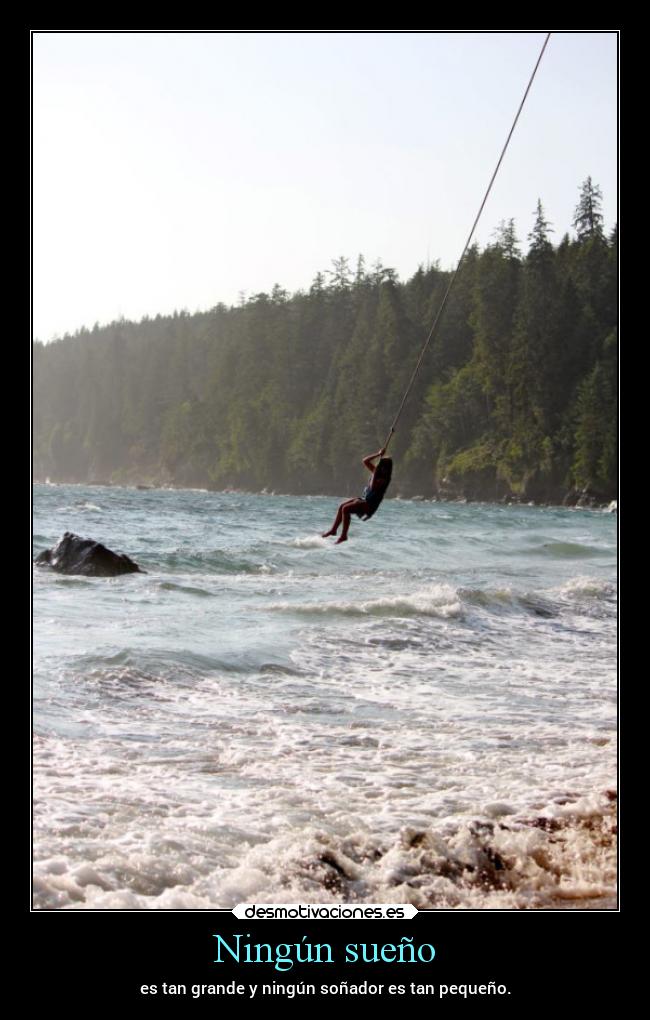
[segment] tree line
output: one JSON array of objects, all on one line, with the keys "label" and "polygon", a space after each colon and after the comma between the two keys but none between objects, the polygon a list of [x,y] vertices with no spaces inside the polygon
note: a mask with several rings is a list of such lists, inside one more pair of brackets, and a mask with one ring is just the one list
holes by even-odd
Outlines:
[{"label": "tree line", "polygon": [[[309,290],[289,294],[281,287],[195,314],[184,312],[80,330],[48,344],[33,344],[34,472],[38,480],[151,484],[341,494],[359,489],[361,456],[378,448],[386,436],[451,276],[437,265],[422,267],[405,283],[379,261],[369,268],[361,255],[354,266],[343,256],[314,278]],[[394,492],[485,499],[517,498],[556,502],[583,491],[602,501],[617,497],[618,298],[617,229],[604,233],[601,190],[588,178],[582,185],[572,227],[556,246],[540,200],[524,254],[512,220],[502,222],[488,246],[469,248],[436,333],[402,414],[390,451],[395,459]]]}]

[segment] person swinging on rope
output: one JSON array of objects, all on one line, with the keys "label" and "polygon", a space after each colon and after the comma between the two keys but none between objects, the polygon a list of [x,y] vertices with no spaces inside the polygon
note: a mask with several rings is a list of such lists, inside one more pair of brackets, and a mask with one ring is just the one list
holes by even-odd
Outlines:
[{"label": "person swinging on rope", "polygon": [[332,527],[321,536],[325,538],[336,535],[339,527],[343,523],[341,534],[336,544],[346,542],[352,513],[364,520],[370,519],[378,508],[390,483],[392,474],[392,459],[384,457],[385,447],[377,453],[366,456],[363,460],[363,464],[372,474],[369,484],[364,488],[362,496],[345,501],[340,504]]}]

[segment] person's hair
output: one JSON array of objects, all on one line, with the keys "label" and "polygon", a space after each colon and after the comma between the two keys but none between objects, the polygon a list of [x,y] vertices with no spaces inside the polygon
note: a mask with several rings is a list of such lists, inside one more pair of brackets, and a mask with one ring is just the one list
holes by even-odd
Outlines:
[{"label": "person's hair", "polygon": [[391,480],[393,463],[391,457],[382,457],[378,462],[375,471],[375,477],[383,483],[384,489],[387,488]]}]

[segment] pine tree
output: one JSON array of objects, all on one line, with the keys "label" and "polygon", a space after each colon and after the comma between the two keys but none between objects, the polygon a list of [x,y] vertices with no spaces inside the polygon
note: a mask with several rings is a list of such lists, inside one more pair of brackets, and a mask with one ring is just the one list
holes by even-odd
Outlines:
[{"label": "pine tree", "polygon": [[579,242],[592,238],[603,236],[602,195],[600,188],[593,184],[590,175],[581,186],[580,197],[574,216],[572,224],[576,231]]},{"label": "pine tree", "polygon": [[519,260],[521,257],[521,252],[516,234],[514,218],[510,218],[509,220],[501,222],[495,233],[496,239],[495,243],[492,247],[500,249],[506,259],[513,260]]},{"label": "pine tree", "polygon": [[535,258],[551,256],[553,250],[548,235],[553,229],[550,223],[546,220],[542,204],[539,198],[535,212],[536,219],[532,230],[528,237],[530,242],[529,255]]}]

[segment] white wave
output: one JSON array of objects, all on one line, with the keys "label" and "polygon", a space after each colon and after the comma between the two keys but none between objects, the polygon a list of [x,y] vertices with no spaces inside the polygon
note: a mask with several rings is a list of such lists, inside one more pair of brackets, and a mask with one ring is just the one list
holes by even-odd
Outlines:
[{"label": "white wave", "polygon": [[610,582],[594,577],[578,577],[572,579],[561,586],[559,590],[562,594],[572,598],[578,598],[586,596],[597,597],[610,597],[614,595],[616,590],[614,585]]},{"label": "white wave", "polygon": [[217,906],[229,908],[240,902],[275,903],[410,903],[419,908],[462,909],[511,909],[560,908],[574,905],[610,909],[615,908],[617,865],[615,795],[599,794],[559,807],[552,804],[535,816],[513,815],[505,804],[491,805],[493,820],[468,818],[451,828],[405,826],[391,835],[358,830],[342,834],[327,833],[312,827],[286,832],[255,846],[245,846],[235,866],[200,869],[188,860],[184,864],[149,850],[126,853],[116,845],[90,862],[80,862],[60,853],[35,864],[34,895],[36,909],[206,909]]},{"label": "white wave", "polygon": [[328,546],[327,540],[318,535],[312,535],[294,539],[290,543],[290,545],[297,548],[324,548]]},{"label": "white wave", "polygon": [[272,603],[265,608],[272,610],[305,614],[384,615],[401,616],[419,615],[441,617],[459,616],[462,612],[461,602],[455,588],[442,584],[429,586],[410,595],[399,594],[371,600],[312,602],[295,603],[289,602]]},{"label": "white wave", "polygon": [[450,829],[405,827],[388,838],[361,831],[342,836],[313,830],[283,835],[246,852],[240,866],[218,881],[218,900],[228,906],[241,902],[330,902],[351,901],[412,903],[418,907],[501,908],[560,907],[572,902],[611,906],[616,893],[616,809],[607,796],[600,793],[560,807],[551,803],[539,817],[517,817],[507,804],[490,804],[492,820],[466,820]]},{"label": "white wave", "polygon": [[72,505],[56,508],[56,512],[79,512],[83,511],[102,512],[102,508],[88,501],[82,501]]}]

